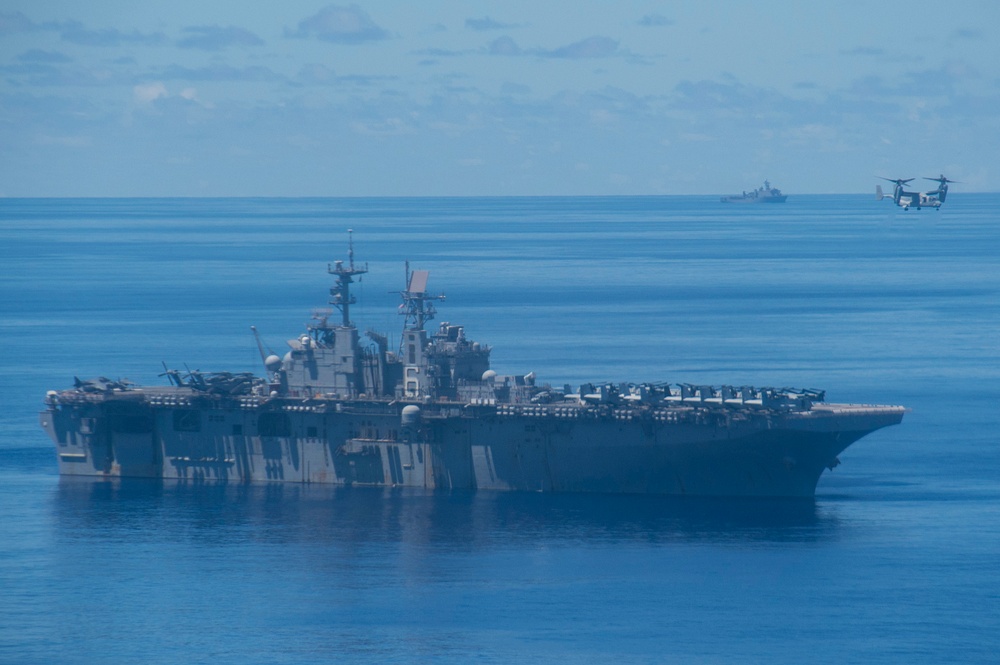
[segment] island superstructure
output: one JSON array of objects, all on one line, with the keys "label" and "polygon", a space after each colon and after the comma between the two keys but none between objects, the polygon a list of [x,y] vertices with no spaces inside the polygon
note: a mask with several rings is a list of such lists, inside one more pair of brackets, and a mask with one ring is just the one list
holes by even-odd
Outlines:
[{"label": "island superstructure", "polygon": [[347,259],[327,267],[334,280],[329,301],[341,316],[331,322],[332,309],[317,313],[282,358],[261,349],[264,374],[166,371],[169,385],[143,386],[107,379],[77,380],[71,389],[49,392],[39,421],[55,445],[60,474],[105,477],[137,477],[194,481],[320,483],[448,489],[713,495],[718,496],[813,496],[821,473],[839,464],[838,454],[871,431],[902,421],[904,407],[826,403],[823,391],[659,383],[605,383],[555,387],[530,374],[501,375],[490,368],[490,346],[469,339],[463,326],[445,322],[430,328],[440,296],[428,292],[428,271],[408,269],[400,307],[404,322],[400,346],[390,351],[387,335],[368,330],[363,337],[351,319],[352,283],[369,268],[355,264],[352,244]]}]

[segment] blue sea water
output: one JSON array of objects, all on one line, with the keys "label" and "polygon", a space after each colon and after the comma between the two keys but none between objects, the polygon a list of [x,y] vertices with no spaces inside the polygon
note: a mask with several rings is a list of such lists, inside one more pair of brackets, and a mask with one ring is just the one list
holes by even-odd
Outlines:
[{"label": "blue sea water", "polygon": [[[995,662],[1000,645],[1000,342],[1000,195],[953,193],[941,211],[902,211],[864,196],[793,196],[782,206],[731,206],[709,197],[318,199],[0,199],[0,590],[0,663],[636,662],[885,663]],[[399,334],[398,292],[404,285],[404,263],[431,271],[431,288],[447,294],[437,320],[464,324],[470,338],[494,345],[493,364],[501,373],[534,373],[555,384],[622,379],[826,388],[829,401],[903,404],[911,409],[902,425],[875,433],[845,451],[842,465],[821,479],[815,501],[431,492],[285,485],[247,486],[59,479],[52,447],[36,423],[44,393],[69,386],[76,375],[163,383],[162,366],[238,371],[259,369],[251,324],[276,351],[301,331],[313,308],[328,306],[328,262],[346,258],[347,229],[353,229],[356,262],[369,264],[351,315],[360,328]]]}]

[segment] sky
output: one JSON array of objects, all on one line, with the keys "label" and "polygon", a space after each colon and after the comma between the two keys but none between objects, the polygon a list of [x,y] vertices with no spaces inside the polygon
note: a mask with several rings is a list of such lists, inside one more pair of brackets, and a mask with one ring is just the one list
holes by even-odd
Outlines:
[{"label": "sky", "polygon": [[878,179],[944,175],[960,182],[952,191],[1000,191],[1000,3],[994,0],[786,2],[718,0],[656,2],[572,0],[483,2],[465,0],[387,1],[332,4],[320,1],[162,0],[0,0],[0,197],[152,196],[439,196],[732,194],[756,187],[766,179],[789,194],[873,192]]}]

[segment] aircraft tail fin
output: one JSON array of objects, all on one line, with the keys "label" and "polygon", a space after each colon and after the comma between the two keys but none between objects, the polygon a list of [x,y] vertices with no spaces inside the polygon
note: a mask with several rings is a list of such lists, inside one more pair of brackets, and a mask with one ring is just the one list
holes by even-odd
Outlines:
[{"label": "aircraft tail fin", "polygon": [[884,195],[882,189],[880,185],[876,185],[876,199],[877,201],[881,201],[884,197]]}]

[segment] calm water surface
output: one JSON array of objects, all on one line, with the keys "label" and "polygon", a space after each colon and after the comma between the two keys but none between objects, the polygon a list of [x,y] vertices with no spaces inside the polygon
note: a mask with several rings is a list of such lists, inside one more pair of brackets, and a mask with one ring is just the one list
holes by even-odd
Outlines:
[{"label": "calm water surface", "polygon": [[[799,196],[779,206],[726,206],[711,197],[392,199],[0,199],[0,349],[0,663],[552,662],[994,662],[1000,645],[1000,407],[1000,194],[955,194],[941,211],[904,212],[862,196]],[[397,306],[406,262],[431,272],[431,288],[447,294],[437,320],[463,324],[471,338],[494,345],[493,366],[502,373],[535,373],[553,384],[629,380],[823,387],[831,401],[904,404],[911,409],[903,424],[865,438],[841,455],[843,465],[822,477],[815,502],[609,496],[470,494],[295,486],[229,486],[58,479],[52,447],[36,424],[44,393],[96,375],[158,383],[163,366],[258,372],[259,358],[248,326],[255,325],[276,351],[328,300],[327,263],[345,257],[348,228],[353,229],[357,262],[369,264],[352,316],[362,330],[373,328],[398,336]]]}]

